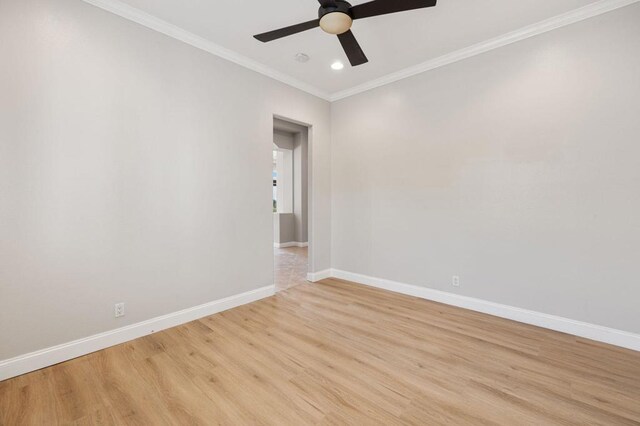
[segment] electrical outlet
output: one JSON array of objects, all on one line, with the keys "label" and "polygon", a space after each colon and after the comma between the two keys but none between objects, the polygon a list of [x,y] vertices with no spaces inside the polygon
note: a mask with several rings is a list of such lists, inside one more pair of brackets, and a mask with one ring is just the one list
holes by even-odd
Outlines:
[{"label": "electrical outlet", "polygon": [[125,315],[125,304],[123,303],[118,303],[116,304],[115,305],[115,310],[114,308],[115,317],[121,317]]},{"label": "electrical outlet", "polygon": [[459,287],[460,285],[460,277],[458,276],[453,276],[452,279],[452,285],[455,287]]}]

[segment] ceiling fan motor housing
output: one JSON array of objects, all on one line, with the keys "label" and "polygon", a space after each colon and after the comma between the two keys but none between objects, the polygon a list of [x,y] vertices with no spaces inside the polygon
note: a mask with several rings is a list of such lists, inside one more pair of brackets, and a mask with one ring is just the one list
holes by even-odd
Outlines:
[{"label": "ceiling fan motor housing", "polygon": [[334,2],[335,6],[320,7],[319,11],[320,27],[326,32],[330,34],[342,34],[350,29],[353,21],[353,19],[350,13],[351,5],[347,1],[341,0],[335,0]]}]

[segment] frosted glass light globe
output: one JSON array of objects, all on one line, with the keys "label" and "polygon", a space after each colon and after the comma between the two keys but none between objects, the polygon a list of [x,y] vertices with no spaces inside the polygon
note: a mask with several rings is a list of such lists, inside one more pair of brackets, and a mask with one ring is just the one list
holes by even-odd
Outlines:
[{"label": "frosted glass light globe", "polygon": [[347,32],[351,28],[353,20],[348,14],[341,12],[333,12],[325,15],[320,19],[320,27],[326,32],[330,34],[338,35]]}]

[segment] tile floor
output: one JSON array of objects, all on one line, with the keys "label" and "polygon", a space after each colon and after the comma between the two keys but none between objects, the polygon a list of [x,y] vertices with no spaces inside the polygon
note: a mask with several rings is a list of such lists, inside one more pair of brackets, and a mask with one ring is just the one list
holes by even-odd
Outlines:
[{"label": "tile floor", "polygon": [[302,283],[306,282],[308,267],[308,248],[294,247],[288,248],[274,248],[275,278],[276,291],[283,291]]}]

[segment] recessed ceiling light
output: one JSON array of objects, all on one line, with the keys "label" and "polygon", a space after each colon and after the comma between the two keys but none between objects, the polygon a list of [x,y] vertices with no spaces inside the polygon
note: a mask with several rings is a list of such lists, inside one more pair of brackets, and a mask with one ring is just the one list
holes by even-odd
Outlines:
[{"label": "recessed ceiling light", "polygon": [[338,71],[338,70],[342,70],[344,68],[344,64],[342,62],[338,61],[335,61],[331,66],[332,69]]},{"label": "recessed ceiling light", "polygon": [[294,58],[297,62],[304,63],[308,62],[310,59],[310,58],[307,54],[303,53],[297,53],[294,57]]}]

